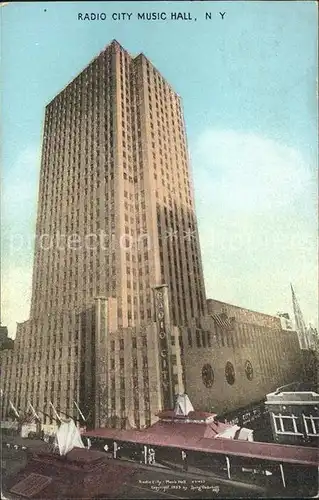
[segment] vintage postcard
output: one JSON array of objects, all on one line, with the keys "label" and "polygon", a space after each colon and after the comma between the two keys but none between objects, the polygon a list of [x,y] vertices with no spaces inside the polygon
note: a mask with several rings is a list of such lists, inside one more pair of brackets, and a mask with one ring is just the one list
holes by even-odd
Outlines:
[{"label": "vintage postcard", "polygon": [[314,498],[318,492],[319,395],[317,373],[319,349],[317,302],[317,150],[318,146],[317,65],[318,15],[316,1],[145,1],[1,2],[1,93],[2,185],[1,212],[2,298],[0,336],[1,383],[2,497],[7,499],[216,498]]}]

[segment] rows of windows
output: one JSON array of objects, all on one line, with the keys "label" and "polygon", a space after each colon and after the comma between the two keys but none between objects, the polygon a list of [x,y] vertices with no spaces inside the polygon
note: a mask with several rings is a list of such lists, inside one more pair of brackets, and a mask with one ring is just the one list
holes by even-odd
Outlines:
[{"label": "rows of windows", "polygon": [[[159,250],[161,267],[162,281],[168,282],[170,289],[174,292],[173,296],[177,302],[173,307],[173,322],[183,323],[190,314],[193,318],[195,315],[196,305],[198,313],[203,311],[202,302],[202,285],[200,275],[200,266],[197,248],[195,244],[196,234],[194,230],[194,220],[192,216],[190,223],[186,220],[187,214],[182,210],[179,211],[175,205],[173,211],[169,211],[165,206],[162,210],[157,204],[157,223],[159,239]],[[185,300],[189,296],[189,303]]]},{"label": "rows of windows", "polygon": [[35,375],[32,379],[25,377],[18,376],[18,381],[26,381],[15,385],[12,389],[8,388],[4,394],[7,396],[8,402],[12,400],[16,409],[23,412],[26,411],[30,401],[36,410],[42,408],[48,403],[54,400],[58,409],[65,410],[70,407],[70,402],[77,397],[78,385],[76,366],[71,375],[71,371],[63,375],[63,385],[61,385],[61,369],[56,372],[52,371],[51,377],[56,377],[47,379],[44,376],[36,375],[32,369],[28,371]]},{"label": "rows of windows", "polygon": [[[34,292],[33,297],[33,307],[44,310],[48,307],[62,307],[72,301],[75,301],[82,296],[88,295],[92,297],[94,293],[99,294],[108,291],[111,293],[115,290],[116,271],[115,262],[115,251],[110,252],[113,246],[112,238],[107,238],[103,237],[103,248],[101,247],[97,253],[93,248],[74,251],[67,249],[63,251],[54,248],[49,252],[39,250],[36,263],[33,287]],[[47,263],[48,253],[50,253],[51,260]],[[99,273],[93,273],[94,268]],[[95,244],[96,240],[91,240]]]},{"label": "rows of windows", "polygon": [[[162,78],[151,64],[147,62],[148,104],[148,108],[151,131],[150,135],[154,165],[154,178],[158,180],[158,172],[160,171],[160,178],[161,184],[169,190],[174,177],[178,186],[176,193],[183,194],[183,187],[180,181],[180,173],[182,173],[182,179],[184,183],[185,197],[185,203],[191,203],[191,196],[190,185],[188,180],[186,146],[186,141],[184,133],[184,129],[178,97],[170,90],[169,86]],[[166,176],[163,174],[166,167]],[[156,194],[158,197],[158,190]]]},{"label": "rows of windows", "polygon": [[[93,201],[93,186],[98,187],[107,168],[103,171],[106,155],[112,161],[114,134],[112,115],[112,107],[115,103],[115,80],[120,89],[120,112],[119,119],[122,123],[123,173],[125,183],[134,180],[141,181],[143,172],[140,106],[142,97],[137,88],[139,62],[132,64],[130,56],[120,49],[120,78],[117,82],[112,75],[112,55],[110,50],[108,55],[102,54],[48,107],[45,132],[45,162],[54,171],[44,184],[43,209],[43,217],[40,222],[48,221],[48,229],[53,232],[61,227],[71,231],[78,231],[80,224],[79,213],[75,217],[73,208],[79,200],[78,183],[84,181],[84,194],[90,195]],[[189,189],[187,178],[187,160],[185,152],[185,137],[181,111],[178,97],[173,93],[154,69],[154,109],[158,110],[159,115],[151,124],[152,128],[157,125],[157,137],[162,147],[166,149],[167,125],[174,128],[173,150],[184,175],[185,189]],[[100,285],[94,283],[91,262],[81,268],[81,272],[66,276],[54,271],[55,258],[51,262],[52,268],[43,281],[43,272],[38,273],[36,296],[47,308],[55,306],[63,307],[75,297],[73,289],[80,289],[77,295],[86,294],[91,295]],[[72,207],[64,221],[58,213],[51,223],[46,217],[52,206],[58,206],[64,196]],[[59,293],[59,299],[43,298],[42,290],[44,285],[53,280],[57,285],[63,278],[70,286],[58,287],[51,287],[50,296]],[[84,224],[94,230],[100,217],[92,209],[84,215]],[[146,302],[140,301],[140,315],[151,319],[151,300],[144,294],[140,294]],[[141,279],[146,284],[149,272],[148,259],[143,252],[142,272]],[[132,236],[134,223],[125,225],[125,234]],[[141,216],[139,230],[147,230],[145,216]],[[133,153],[133,166],[131,140],[138,137],[137,147]],[[136,314],[128,302],[128,319]],[[134,290],[134,282],[128,279],[126,288]],[[167,153],[164,151],[165,165],[160,157],[163,167],[168,168]],[[86,289],[80,284],[81,277],[89,282]],[[116,282],[112,281],[109,288],[110,293],[114,293]],[[77,166],[81,158],[85,159],[85,168]],[[164,106],[163,95],[168,98],[169,106]],[[66,256],[70,268],[74,267],[71,259]],[[48,139],[50,130],[54,132],[54,138]],[[83,128],[81,133],[76,133],[80,123]],[[148,72],[152,65],[147,64]],[[50,199],[53,205],[46,204]],[[136,171],[137,177],[132,176]],[[78,191],[75,198],[74,191]],[[109,145],[106,149],[103,144]],[[52,165],[52,156],[55,161]],[[94,267],[99,267],[97,262]]]},{"label": "rows of windows", "polygon": [[289,415],[284,415],[280,414],[276,415],[273,413],[271,413],[274,424],[275,430],[277,434],[296,435],[301,435],[305,432],[306,435],[311,437],[315,436],[319,436],[319,416],[301,414],[301,417],[293,414]]},{"label": "rows of windows", "polygon": [[281,366],[281,361],[285,356],[285,347],[283,342],[283,338],[275,332],[273,335],[274,330],[269,329],[265,327],[254,327],[250,334],[258,340],[258,345],[259,347],[257,353],[259,358],[259,362],[264,380],[269,380],[269,377],[280,379],[282,367]]},{"label": "rows of windows", "polygon": [[[88,188],[92,189],[93,173],[91,171],[91,181],[88,186],[89,177],[87,168],[79,170],[75,163],[79,158],[73,158],[73,169],[72,160],[68,155],[64,156],[64,150],[70,154],[70,147],[68,148],[67,138],[72,136],[73,146],[79,151],[84,151],[87,157],[91,149],[91,163],[95,165],[100,163],[96,155],[100,150],[97,146],[97,130],[94,126],[91,133],[91,141],[89,136],[87,142],[80,141],[80,134],[74,128],[73,133],[65,135],[65,127],[68,120],[75,117],[66,105],[70,95],[66,100],[62,98],[55,100],[55,104],[48,109],[45,142],[47,153],[47,161],[52,173],[47,176],[47,181],[43,183],[42,196],[42,212],[39,217],[38,225],[42,226],[47,222],[44,233],[55,233],[58,229],[79,233],[79,214],[75,215],[72,208],[79,200],[80,189],[78,189],[79,183],[84,183],[84,193],[88,194]],[[36,279],[36,296],[38,302],[43,302],[42,291],[46,282],[52,281],[52,276],[47,275],[46,280],[42,273],[38,272]],[[59,210],[53,210],[54,217],[50,216],[53,206],[57,207],[62,205],[63,198],[68,206],[71,200],[71,211],[66,219]],[[91,211],[89,220],[88,213],[84,213],[84,224],[88,225],[92,233],[95,228],[94,223],[97,219]],[[67,296],[62,298],[62,305],[73,298],[71,293]],[[102,169],[96,168],[94,172],[99,185],[99,176]],[[56,134],[51,133],[51,141],[46,141],[49,129]],[[62,159],[66,159],[70,169],[66,169]],[[58,149],[52,150],[48,147],[52,143]],[[53,270],[56,259],[50,262]],[[77,276],[73,285],[78,288]],[[111,225],[115,214],[110,214]],[[92,286],[88,288],[87,293],[93,292]],[[83,86],[78,88],[79,93],[83,91]],[[39,258],[39,269],[41,266],[41,258]],[[72,256],[69,263],[72,268]],[[52,165],[52,158],[56,160]],[[52,190],[49,194],[49,185]],[[48,306],[53,305],[48,301]],[[62,173],[66,174],[62,179]],[[112,146],[109,151],[112,153]],[[76,178],[76,169],[78,173]]]},{"label": "rows of windows", "polygon": [[[121,50],[120,55],[121,81],[120,79],[122,112],[123,146],[124,206],[124,235],[127,248],[130,247],[130,237],[147,232],[145,208],[145,199],[142,182],[143,178],[143,166],[141,132],[140,100],[136,93],[136,74],[128,54]],[[132,319],[136,320],[138,313],[137,306],[139,306],[140,319],[151,318],[151,306],[149,296],[143,292],[143,287],[147,288],[149,281],[149,273],[148,254],[141,241],[138,249],[138,272],[135,267],[134,260],[134,252],[126,253],[126,285],[128,290],[127,305],[127,316],[128,326],[132,325]],[[134,213],[132,201],[135,197],[135,206],[137,217],[131,217],[130,212]],[[134,194],[133,182],[139,184],[139,190]],[[137,145],[132,150],[130,143]],[[139,278],[139,287],[137,281],[134,277]],[[137,296],[137,288],[141,292]],[[133,127],[127,127],[130,122]],[[127,133],[125,136],[125,128]]]},{"label": "rows of windows", "polygon": [[[196,338],[196,346],[199,348],[204,347],[202,348],[211,347],[212,345],[212,337],[211,332],[203,330],[198,329],[197,328],[195,332]],[[192,332],[191,328],[188,328],[188,342],[190,347],[192,347],[193,343],[192,336]]]},{"label": "rows of windows", "polygon": [[[141,392],[140,381],[142,381],[143,387],[143,395],[145,419],[146,425],[150,425],[150,420],[151,416],[150,411],[149,380],[149,372],[147,352],[147,337],[144,335],[137,337],[133,335],[130,340],[132,352],[132,370],[133,402],[133,407],[136,423],[138,426],[140,421],[140,411],[144,411],[140,406],[140,396]],[[124,363],[124,339],[119,339],[116,341],[111,339],[110,348],[111,353],[110,366],[111,370],[115,373],[116,367],[116,363],[118,363],[120,378],[119,393],[116,392],[115,376],[112,377],[111,388],[111,408],[115,413],[116,407],[116,399],[118,394],[120,401],[121,416],[124,417],[127,410],[125,403],[125,374],[126,372]],[[119,350],[118,362],[115,361],[115,354],[116,346]],[[142,353],[140,363],[138,360],[138,351]],[[142,377],[140,377],[140,370],[142,373]]]}]

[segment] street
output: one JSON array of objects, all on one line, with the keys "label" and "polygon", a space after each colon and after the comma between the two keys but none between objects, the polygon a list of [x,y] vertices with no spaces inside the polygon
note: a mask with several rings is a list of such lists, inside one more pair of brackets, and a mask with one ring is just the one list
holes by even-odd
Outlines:
[{"label": "street", "polygon": [[[89,498],[125,498],[130,499],[145,498],[172,498],[234,498],[251,497],[255,498],[265,496],[264,488],[246,483],[235,482],[217,477],[190,466],[187,472],[167,469],[157,465],[144,465],[132,461],[108,459],[102,452],[101,457],[105,456],[105,465],[117,466],[119,480],[111,493],[109,484],[105,484],[105,489],[97,496],[93,496]],[[12,483],[13,478],[23,471],[32,457],[32,452],[47,452],[49,448],[47,444],[39,440],[24,439],[17,437],[4,437],[3,450],[1,463],[3,492],[6,498],[11,499],[20,498],[11,494],[7,485]],[[55,472],[52,468],[50,474],[54,478]],[[62,483],[64,479],[60,476],[58,480]],[[10,448],[5,444],[10,441]],[[20,446],[26,447],[24,451]],[[69,473],[65,470],[65,476]],[[13,445],[18,446],[16,450]]]}]

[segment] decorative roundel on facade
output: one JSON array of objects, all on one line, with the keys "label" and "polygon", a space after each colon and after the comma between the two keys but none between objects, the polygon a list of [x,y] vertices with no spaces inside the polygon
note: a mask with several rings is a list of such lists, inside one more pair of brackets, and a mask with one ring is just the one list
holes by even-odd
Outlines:
[{"label": "decorative roundel on facade", "polygon": [[226,380],[229,385],[233,385],[235,381],[235,371],[234,367],[232,363],[228,361],[226,364],[225,369],[225,374]]},{"label": "decorative roundel on facade", "polygon": [[205,364],[202,369],[202,379],[204,384],[207,388],[211,388],[213,386],[214,380],[214,373],[211,365],[209,364]]},{"label": "decorative roundel on facade", "polygon": [[245,365],[245,372],[247,379],[251,381],[253,378],[253,368],[252,363],[248,360],[246,360]]}]

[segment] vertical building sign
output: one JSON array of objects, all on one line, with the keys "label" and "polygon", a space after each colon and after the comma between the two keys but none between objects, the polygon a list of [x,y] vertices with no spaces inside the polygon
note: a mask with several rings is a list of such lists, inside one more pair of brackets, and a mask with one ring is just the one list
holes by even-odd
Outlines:
[{"label": "vertical building sign", "polygon": [[172,376],[171,351],[171,344],[170,323],[168,297],[168,285],[162,285],[154,288],[155,311],[157,327],[159,352],[159,363],[161,380],[163,403],[163,408],[172,408],[174,404],[173,377]]}]

